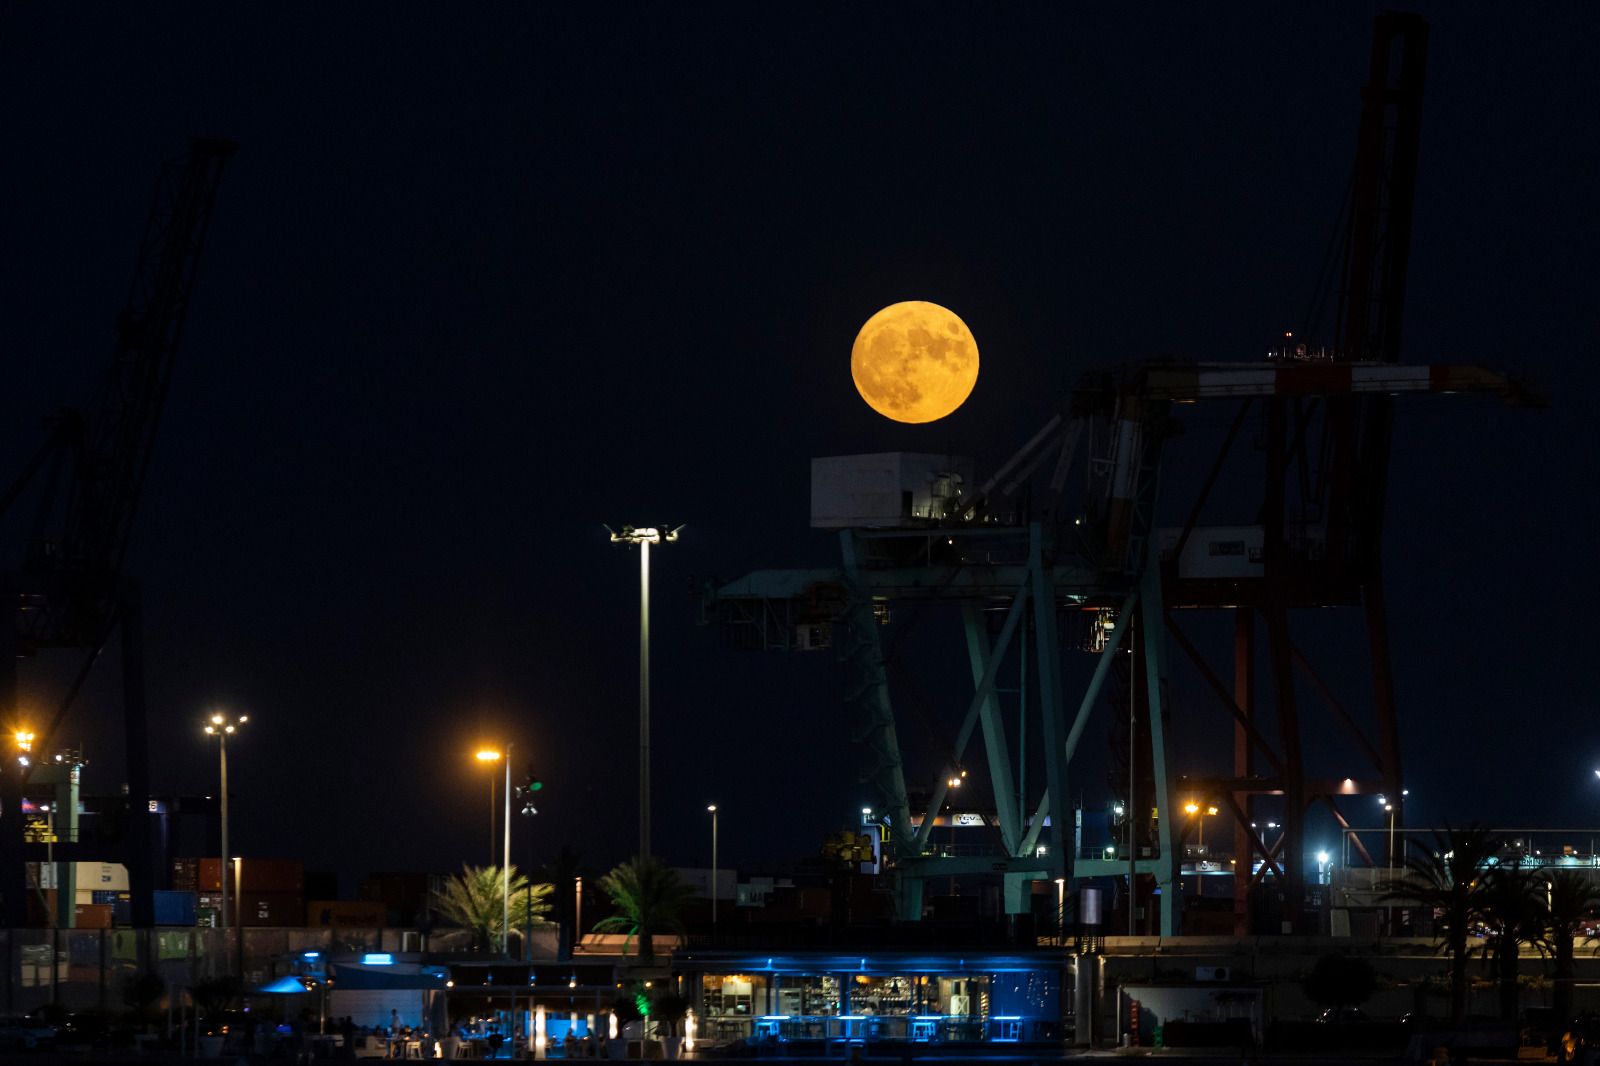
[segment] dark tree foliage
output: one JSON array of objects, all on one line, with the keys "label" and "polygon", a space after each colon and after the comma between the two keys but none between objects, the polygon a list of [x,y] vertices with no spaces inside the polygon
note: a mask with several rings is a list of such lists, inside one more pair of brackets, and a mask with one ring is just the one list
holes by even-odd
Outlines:
[{"label": "dark tree foliage", "polygon": [[158,974],[147,972],[128,977],[121,988],[121,997],[124,1004],[141,1024],[151,1021],[156,1012],[156,1008],[165,992],[165,980]]},{"label": "dark tree foliage", "polygon": [[1465,1018],[1467,1002],[1467,971],[1472,927],[1483,918],[1484,906],[1483,869],[1499,854],[1502,839],[1491,830],[1475,826],[1458,829],[1448,827],[1433,832],[1434,848],[1414,850],[1407,860],[1405,876],[1386,883],[1384,897],[1388,901],[1431,910],[1436,914],[1435,925],[1450,962],[1452,1017],[1457,1023]]},{"label": "dark tree foliage", "polygon": [[1319,1004],[1336,1008],[1359,1005],[1371,997],[1376,988],[1376,975],[1371,965],[1364,959],[1338,954],[1328,954],[1319,958],[1312,971],[1301,985],[1307,997]]}]

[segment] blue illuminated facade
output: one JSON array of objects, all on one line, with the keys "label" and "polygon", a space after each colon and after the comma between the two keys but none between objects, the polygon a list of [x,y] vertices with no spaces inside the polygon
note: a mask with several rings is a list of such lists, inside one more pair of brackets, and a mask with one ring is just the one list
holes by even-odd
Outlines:
[{"label": "blue illuminated facade", "polygon": [[953,1044],[1057,1042],[1061,1037],[1066,958],[1058,953],[1033,953],[815,952],[781,954],[683,951],[674,956],[673,969],[681,977],[700,1023],[700,1040],[712,1045],[749,1041],[762,1044],[913,1042]]}]

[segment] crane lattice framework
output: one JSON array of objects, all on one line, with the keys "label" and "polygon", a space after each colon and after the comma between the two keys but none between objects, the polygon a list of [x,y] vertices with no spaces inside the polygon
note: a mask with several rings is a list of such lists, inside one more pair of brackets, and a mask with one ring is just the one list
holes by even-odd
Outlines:
[{"label": "crane lattice framework", "polygon": [[[1399,805],[1404,794],[1380,558],[1394,396],[1406,393],[1494,393],[1515,404],[1538,401],[1499,373],[1471,366],[1405,366],[1399,357],[1418,151],[1428,25],[1414,14],[1382,13],[1375,20],[1369,79],[1364,89],[1333,342],[1313,351],[1292,339],[1259,363],[1153,364],[1085,379],[1061,410],[978,490],[918,519],[841,532],[844,566],[832,571],[762,571],[714,590],[709,611],[751,647],[797,649],[835,644],[849,676],[846,696],[868,756],[867,775],[886,810],[892,855],[902,878],[902,916],[917,917],[922,879],[971,871],[1004,872],[1008,913],[1026,910],[1025,884],[1041,878],[1146,875],[1159,887],[1161,933],[1176,929],[1178,860],[1189,823],[1173,814],[1174,792],[1227,807],[1235,822],[1235,931],[1251,932],[1250,890],[1269,875],[1281,885],[1283,928],[1301,928],[1305,812],[1319,802],[1350,832],[1339,797],[1383,790]],[[880,624],[896,603],[959,603],[974,686],[945,769],[936,774],[920,829],[912,825]],[[1129,756],[1127,857],[1076,856],[1068,845],[1068,785],[1081,738],[1119,655],[1128,656],[1124,683],[1134,749]],[[1173,777],[1168,741],[1168,638],[1194,666],[1234,729],[1233,772]],[[928,841],[951,768],[959,766],[980,724],[1005,861],[931,856]],[[1153,528],[1162,447],[1187,405],[1233,403],[1238,411],[1179,529]],[[1342,700],[1291,635],[1291,611],[1351,607],[1361,614],[1373,688],[1358,706]],[[1258,415],[1264,463],[1246,482],[1259,502],[1238,525],[1199,525],[1241,429]],[[1322,777],[1307,776],[1297,676],[1352,736],[1362,764]],[[1025,796],[1026,757],[1012,758],[995,683],[1009,654],[1036,696],[1022,696],[1016,747],[1040,737],[1047,780],[1034,801]],[[1101,658],[1075,701],[1063,690],[1063,611],[1095,610],[1111,629],[1092,645]],[[1233,614],[1232,686],[1177,622],[1177,613],[1210,610]],[[1281,796],[1284,832],[1268,846],[1251,824],[1255,798]],[[1257,631],[1265,635],[1266,686],[1258,683]],[[1004,619],[991,640],[986,614]],[[1373,861],[1352,832],[1356,853]]]},{"label": "crane lattice framework", "polygon": [[[0,518],[27,499],[35,504],[25,556],[19,569],[0,573],[0,594],[10,616],[0,626],[0,721],[18,722],[18,660],[58,651],[79,653],[77,670],[48,723],[38,731],[34,750],[48,754],[93,665],[113,634],[120,632],[127,790],[126,820],[122,831],[123,859],[128,868],[134,925],[150,926],[153,886],[148,826],[149,780],[140,598],[137,583],[123,573],[123,566],[220,181],[236,145],[218,138],[195,138],[186,156],[163,167],[144,234],[128,301],[117,322],[116,346],[94,410],[63,409],[49,420],[47,436],[0,499]],[[30,857],[23,836],[22,791],[35,767],[6,758],[0,766],[0,904],[8,928],[26,924],[25,858]],[[57,845],[56,860],[105,859],[105,854],[83,854],[77,844]]]},{"label": "crane lattice framework", "polygon": [[[1503,375],[1474,367],[1345,364],[1334,373],[1321,364],[1150,364],[1120,375],[1098,374],[1075,390],[1066,406],[974,493],[947,501],[941,514],[884,527],[841,530],[842,565],[838,568],[758,571],[714,589],[707,598],[708,619],[725,626],[740,646],[795,652],[832,646],[846,670],[845,699],[866,757],[863,775],[885,816],[891,855],[901,879],[901,915],[920,915],[922,880],[968,873],[1005,874],[1007,912],[1024,913],[1031,881],[1121,875],[1133,870],[1158,885],[1162,933],[1176,929],[1182,822],[1170,816],[1175,789],[1168,746],[1167,636],[1191,648],[1169,618],[1189,589],[1175,566],[1189,543],[1212,543],[1210,530],[1193,525],[1163,535],[1153,527],[1162,444],[1175,432],[1174,407],[1223,399],[1261,404],[1372,393],[1485,391],[1513,397],[1517,390]],[[944,766],[934,775],[920,827],[913,819],[893,704],[884,622],[901,607],[919,611],[931,603],[958,607],[973,684]],[[1071,813],[1069,784],[1080,744],[1118,654],[1129,656],[1132,711],[1148,727],[1153,812],[1131,860],[1074,855]],[[929,847],[934,815],[943,805],[950,771],[964,763],[979,733],[1004,857],[935,856]],[[1094,611],[1109,627],[1088,651],[1065,646],[1061,622],[1065,612]],[[1023,698],[1016,728],[1004,722],[997,680],[1014,672],[1036,695]],[[1069,654],[1099,655],[1087,685],[1073,694],[1065,691],[1063,662]],[[1284,760],[1224,690],[1241,732],[1250,742],[1270,751],[1275,769]],[[1254,838],[1268,868],[1286,879],[1294,865],[1280,840],[1270,848]],[[1041,743],[1046,780],[1028,790],[1026,746]],[[1251,583],[1236,579],[1199,585],[1213,595]],[[1257,792],[1283,792],[1277,777],[1250,781]]]}]

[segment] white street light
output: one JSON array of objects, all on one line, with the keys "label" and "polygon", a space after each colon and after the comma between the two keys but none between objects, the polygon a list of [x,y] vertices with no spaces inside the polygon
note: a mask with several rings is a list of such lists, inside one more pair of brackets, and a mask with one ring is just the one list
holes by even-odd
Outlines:
[{"label": "white street light", "polygon": [[639,695],[640,717],[640,859],[650,857],[650,728],[649,637],[649,551],[652,544],[677,542],[682,526],[665,530],[654,527],[637,527],[624,525],[620,533],[607,527],[612,543],[623,543],[640,546],[640,682]]},{"label": "white street light", "polygon": [[204,734],[217,737],[219,744],[220,812],[220,863],[219,876],[221,884],[220,914],[219,918],[220,928],[226,929],[228,925],[229,881],[230,856],[228,835],[229,831],[228,788],[226,747],[227,738],[235,734],[249,720],[248,715],[241,715],[236,719],[224,713],[212,712],[204,726]]},{"label": "white street light", "polygon": [[718,806],[712,803],[706,808],[712,817],[711,907],[712,925],[712,931],[715,936],[717,921],[718,874]]}]

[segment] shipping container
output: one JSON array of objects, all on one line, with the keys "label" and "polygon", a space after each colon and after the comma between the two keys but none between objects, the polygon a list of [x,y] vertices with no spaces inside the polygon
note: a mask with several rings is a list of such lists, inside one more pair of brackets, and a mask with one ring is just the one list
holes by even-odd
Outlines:
[{"label": "shipping container", "polygon": [[[304,869],[302,861],[286,859],[264,859],[245,857],[238,861],[238,877],[245,893],[254,892],[281,894],[304,894]],[[198,862],[198,876],[196,890],[203,892],[220,892],[222,861],[217,858],[200,858]],[[230,881],[230,891],[235,885]]]},{"label": "shipping container", "polygon": [[158,890],[153,893],[153,912],[155,924],[159,926],[184,926],[191,927],[197,924],[197,894],[192,891],[166,891]]},{"label": "shipping container", "polygon": [[[297,894],[247,892],[237,899],[229,895],[229,926],[236,924],[245,927],[301,927],[305,914],[304,899]],[[221,906],[221,893],[200,893],[196,898],[202,926],[208,924],[204,918],[208,913],[215,916]]]},{"label": "shipping container", "polygon": [[197,860],[198,866],[198,876],[197,889],[202,892],[217,892],[221,890],[221,860],[217,858],[201,858]]},{"label": "shipping container", "polygon": [[77,904],[76,909],[76,927],[80,929],[108,929],[113,927],[113,906],[105,904]]},{"label": "shipping container", "polygon": [[126,866],[120,863],[92,862],[77,862],[75,866],[76,882],[75,888],[80,889],[127,892],[130,887],[128,872]]},{"label": "shipping container", "polygon": [[379,928],[386,925],[387,908],[382,902],[367,900],[315,900],[307,903],[305,914],[305,925],[312,928],[357,928],[364,929]]},{"label": "shipping container", "polygon": [[270,893],[247,891],[242,894],[239,905],[240,924],[245,927],[301,927],[305,915],[304,898],[298,893]]},{"label": "shipping container", "polygon": [[195,892],[199,890],[199,882],[198,859],[188,858],[174,859],[172,864],[171,881],[172,889],[176,891]]}]

